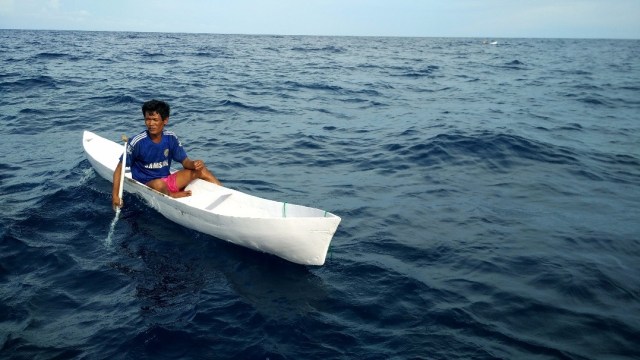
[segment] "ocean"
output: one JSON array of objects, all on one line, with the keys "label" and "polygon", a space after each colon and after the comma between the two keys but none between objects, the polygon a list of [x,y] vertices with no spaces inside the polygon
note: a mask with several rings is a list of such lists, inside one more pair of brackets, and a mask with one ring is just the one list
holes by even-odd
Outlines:
[{"label": "ocean", "polygon": [[[335,37],[0,30],[0,208],[0,359],[639,359],[640,349],[640,40],[501,39],[493,46],[478,38]],[[343,218],[323,266],[301,266],[170,223],[138,198],[125,193],[123,211],[109,243],[106,239],[113,216],[110,183],[97,176],[83,154],[82,133],[85,129],[116,141],[145,129],[140,106],[148,99],[166,100],[173,108],[167,129],[177,132],[191,159],[202,159],[226,186],[261,197],[325,209]]]}]

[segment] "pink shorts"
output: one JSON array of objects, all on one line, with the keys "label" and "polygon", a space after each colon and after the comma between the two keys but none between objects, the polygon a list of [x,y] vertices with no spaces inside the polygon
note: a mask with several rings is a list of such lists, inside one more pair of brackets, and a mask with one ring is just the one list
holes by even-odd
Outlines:
[{"label": "pink shorts", "polygon": [[163,181],[167,184],[167,189],[168,187],[169,192],[174,193],[180,191],[180,190],[177,185],[177,172],[173,173],[167,177],[160,179]]}]

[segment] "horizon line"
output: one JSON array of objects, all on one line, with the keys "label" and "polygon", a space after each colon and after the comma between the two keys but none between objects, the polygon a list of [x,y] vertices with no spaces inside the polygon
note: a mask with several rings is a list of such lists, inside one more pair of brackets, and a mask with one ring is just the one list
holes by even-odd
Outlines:
[{"label": "horizon line", "polygon": [[212,35],[252,36],[311,37],[355,37],[388,38],[441,38],[464,39],[543,39],[566,40],[640,40],[640,38],[624,37],[615,38],[599,37],[549,37],[527,36],[445,36],[409,35],[340,35],[310,34],[280,34],[258,33],[223,33],[207,32],[185,31],[136,30],[105,30],[69,29],[49,29],[27,28],[0,28],[0,31],[49,31],[72,32],[109,32],[132,33],[136,33],[175,34]]}]

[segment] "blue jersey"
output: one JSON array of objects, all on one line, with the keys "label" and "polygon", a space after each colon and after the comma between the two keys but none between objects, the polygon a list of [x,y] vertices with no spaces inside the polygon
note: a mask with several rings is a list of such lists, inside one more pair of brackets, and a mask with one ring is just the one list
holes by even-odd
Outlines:
[{"label": "blue jersey", "polygon": [[162,136],[161,142],[156,144],[151,139],[146,130],[131,139],[127,145],[127,154],[126,165],[130,167],[134,179],[144,184],[152,180],[169,176],[172,159],[181,163],[188,157],[176,135],[172,132],[164,130]]}]

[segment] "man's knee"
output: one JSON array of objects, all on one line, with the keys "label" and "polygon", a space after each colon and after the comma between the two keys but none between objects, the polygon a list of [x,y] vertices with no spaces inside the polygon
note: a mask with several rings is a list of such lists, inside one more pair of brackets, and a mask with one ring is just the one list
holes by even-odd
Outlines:
[{"label": "man's knee", "polygon": [[154,179],[156,180],[149,181],[146,185],[151,188],[165,194],[168,194],[169,192],[167,184],[162,180],[160,179]]},{"label": "man's knee", "polygon": [[212,173],[212,172],[207,169],[209,168],[203,167],[200,172],[200,178],[206,178],[211,177]]}]

